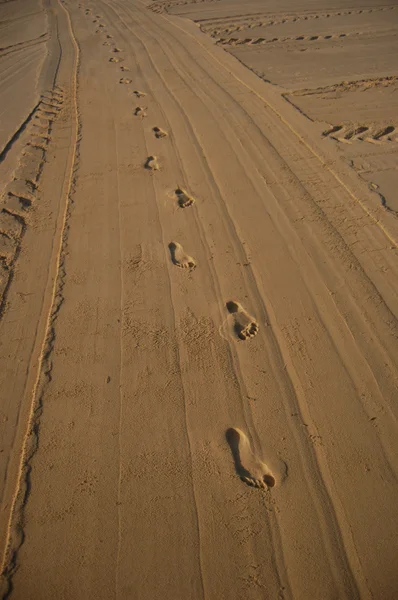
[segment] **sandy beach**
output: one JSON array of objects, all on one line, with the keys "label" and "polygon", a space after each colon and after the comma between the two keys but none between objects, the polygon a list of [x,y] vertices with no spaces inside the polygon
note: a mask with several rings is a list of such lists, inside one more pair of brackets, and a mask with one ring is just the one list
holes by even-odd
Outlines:
[{"label": "sandy beach", "polygon": [[398,599],[398,196],[398,5],[380,0],[269,0],[97,0],[0,0],[0,479],[1,599],[24,600],[392,600]]}]

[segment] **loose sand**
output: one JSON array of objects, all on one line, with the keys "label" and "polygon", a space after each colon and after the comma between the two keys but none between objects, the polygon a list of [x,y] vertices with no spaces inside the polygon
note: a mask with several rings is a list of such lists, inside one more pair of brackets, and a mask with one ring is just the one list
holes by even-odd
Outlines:
[{"label": "loose sand", "polygon": [[12,0],[0,3],[0,194],[0,437],[2,597],[18,600],[336,600],[396,600],[398,596],[398,422],[397,108],[398,96],[396,5],[366,0],[253,1],[221,0],[212,2],[117,0],[78,3],[72,0]]}]

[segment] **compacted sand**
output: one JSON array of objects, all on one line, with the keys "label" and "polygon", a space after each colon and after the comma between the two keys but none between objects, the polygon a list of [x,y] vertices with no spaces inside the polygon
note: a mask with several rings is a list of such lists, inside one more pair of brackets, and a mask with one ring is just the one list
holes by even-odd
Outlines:
[{"label": "compacted sand", "polygon": [[398,596],[398,404],[398,281],[397,124],[398,95],[396,5],[355,0],[215,2],[3,0],[0,5],[0,438],[2,598],[21,600],[396,600]]}]

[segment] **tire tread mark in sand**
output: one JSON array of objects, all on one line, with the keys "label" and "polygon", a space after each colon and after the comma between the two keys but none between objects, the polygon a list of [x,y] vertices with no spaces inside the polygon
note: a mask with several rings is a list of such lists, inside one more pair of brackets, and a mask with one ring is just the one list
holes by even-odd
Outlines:
[{"label": "tire tread mark in sand", "polygon": [[[41,346],[36,378],[32,392],[28,418],[21,451],[19,469],[14,494],[12,499],[1,567],[1,592],[3,600],[9,598],[13,588],[13,577],[16,570],[19,551],[24,541],[24,515],[31,488],[31,461],[37,450],[39,441],[40,420],[43,408],[43,399],[46,387],[51,380],[52,364],[51,356],[54,348],[55,332],[55,325],[59,311],[64,301],[63,292],[66,272],[65,268],[66,248],[68,240],[68,226],[78,164],[81,130],[77,102],[77,78],[79,67],[79,47],[74,36],[69,13],[60,0],[57,5],[60,15],[65,15],[70,42],[74,48],[73,65],[70,76],[72,117],[71,150],[67,160],[63,192],[63,209],[58,230],[59,234],[55,243],[55,275],[52,286],[49,308],[46,318],[45,331]],[[54,77],[58,76],[60,62]]]},{"label": "tire tread mark in sand", "polygon": [[[172,99],[180,109],[184,120],[190,132],[191,137],[196,148],[200,156],[203,154],[203,150],[192,126],[191,122],[182,105],[178,97],[173,91],[168,88],[166,83],[163,78],[161,71],[159,71],[150,56],[147,47],[143,41],[139,40],[148,53],[151,62],[154,69],[158,74],[161,80],[163,81],[168,93]],[[244,262],[246,262],[247,257],[244,249],[239,240],[236,230],[235,224],[231,217],[228,209],[223,201],[220,206],[222,215],[231,222],[231,239],[233,244],[237,242],[245,258]],[[205,160],[203,167],[206,172],[217,195],[221,198],[221,193],[214,178],[213,173]],[[217,271],[211,267],[212,272],[215,284],[215,293],[220,297],[222,296],[218,281]],[[196,219],[198,228],[201,232],[201,237],[204,239],[208,249],[210,250],[209,241],[199,219]],[[229,349],[227,352],[231,366],[235,365],[234,353]],[[237,374],[233,374],[237,385],[242,385],[245,389],[245,385]],[[182,162],[177,148],[174,148],[179,162],[182,166]],[[114,8],[112,9],[119,18],[121,18],[119,13]]]},{"label": "tire tread mark in sand", "polygon": [[[332,521],[337,524],[338,520],[337,510],[334,503],[327,485],[325,484],[321,491],[322,496],[327,504],[331,514]],[[347,558],[343,559],[345,568],[349,574],[351,589],[357,595],[358,588],[356,578],[353,573],[353,569],[350,562]],[[268,102],[266,103],[289,128],[297,137],[301,137],[299,135],[272,106]],[[336,535],[336,541],[341,547],[345,557],[348,555],[344,552],[346,540],[343,540],[340,535]],[[293,375],[288,372],[288,385],[293,391],[295,388]],[[284,361],[285,358],[285,347],[281,346],[279,336],[275,342],[280,348],[281,356]],[[316,468],[320,474],[319,461],[319,457],[314,454],[312,457],[316,465]],[[306,404],[302,405],[301,400],[297,397],[297,407],[301,410],[306,409]],[[237,81],[241,82],[243,86],[252,91],[250,87],[244,82],[242,82],[238,76],[233,76]],[[319,160],[321,165],[323,160],[319,157],[309,148],[309,149]],[[222,63],[212,56],[213,60],[225,68]],[[183,31],[179,26],[173,23],[174,27],[179,30]],[[352,195],[349,189],[342,183],[343,187]],[[200,42],[195,37],[195,41],[201,46]],[[264,102],[264,98],[257,94],[260,99]],[[174,94],[175,101],[179,104],[178,100]],[[336,175],[332,172],[338,181],[340,181]],[[184,112],[183,108],[180,104],[181,111]],[[209,54],[205,47],[206,52]]]},{"label": "tire tread mark in sand", "polygon": [[275,478],[268,466],[255,455],[250,447],[250,443],[246,435],[239,428],[229,428],[226,433],[226,437],[227,441],[230,446],[234,461],[236,471],[242,481],[250,486],[265,489],[267,489],[275,486]]},{"label": "tire tread mark in sand", "polygon": [[359,35],[359,31],[354,33],[348,34],[343,33],[341,34],[315,35],[304,35],[276,38],[278,37],[267,39],[263,37],[242,39],[238,38],[221,38],[217,39],[217,45],[226,46],[258,45],[280,42],[305,41],[305,42],[316,41],[340,39],[350,35]]},{"label": "tire tread mark in sand", "polygon": [[[221,17],[218,19],[208,19],[198,20],[201,30],[212,37],[216,37],[223,33],[229,34],[246,29],[251,29],[255,27],[271,27],[274,25],[281,25],[291,23],[299,23],[303,21],[318,19],[329,19],[335,17],[346,16],[356,14],[379,12],[387,10],[396,10],[396,6],[357,10],[349,10],[324,13],[300,14],[282,16],[278,15],[271,18],[269,14],[265,13],[261,13],[249,16],[245,15],[236,16],[235,18]],[[162,3],[156,3],[151,6],[152,9]]]},{"label": "tire tread mark in sand", "polygon": [[346,143],[351,143],[354,141],[366,141],[379,144],[384,143],[396,142],[397,140],[396,136],[390,135],[396,132],[396,127],[393,125],[389,125],[380,129],[373,124],[354,126],[342,124],[333,126],[330,129],[323,131],[322,136],[331,138],[339,142]]},{"label": "tire tread mark in sand", "polygon": [[38,44],[48,41],[48,33],[44,33],[36,38],[17,43],[12,45],[0,48],[0,59],[12,53],[17,52],[21,50],[25,50],[27,48],[36,46]]},{"label": "tire tread mark in sand", "polygon": [[[2,154],[2,161],[6,157],[7,153],[17,139],[25,132],[30,134],[21,152],[19,164],[11,180],[6,187],[3,198],[0,202],[0,232],[3,236],[3,242],[0,248],[0,258],[2,266],[0,277],[0,320],[5,313],[8,294],[14,275],[15,265],[20,254],[22,241],[28,224],[27,212],[37,200],[40,180],[46,159],[52,124],[59,114],[61,104],[64,96],[50,91],[44,93],[38,103],[23,124],[17,131],[6,147]],[[39,125],[39,132],[34,120],[38,117],[40,119],[45,116],[45,125]],[[5,243],[4,237],[13,240],[13,244]],[[30,125],[30,132],[26,130]]]},{"label": "tire tread mark in sand", "polygon": [[[176,103],[180,108],[183,114],[185,113],[184,108],[171,90],[168,91],[173,97]],[[334,510],[334,506],[330,499],[330,507],[333,515]],[[356,587],[355,581],[353,577],[351,577],[352,581],[352,588]],[[329,500],[328,491],[326,487],[325,493],[327,501]],[[163,79],[161,74],[154,64],[154,69],[157,70],[160,78]],[[120,13],[113,8],[114,12],[120,17]],[[192,136],[195,141],[195,133],[192,129]],[[140,42],[145,48],[145,43],[139,38]],[[291,377],[288,373],[288,381],[291,382]],[[350,565],[348,565],[347,568],[350,573],[351,573]],[[292,389],[294,389],[294,385],[289,383],[289,387],[291,385]],[[234,231],[234,225],[232,220],[232,227]],[[284,355],[281,348],[282,357],[284,358]],[[177,25],[175,29],[181,29]],[[127,12],[127,9],[123,9],[124,12]],[[340,542],[339,537],[337,539],[339,544]],[[236,77],[237,80],[240,81],[239,78]],[[227,210],[226,206],[223,210]],[[189,119],[187,119],[188,123],[189,125]],[[119,10],[122,7],[118,7]],[[199,142],[198,144],[199,148],[200,146]],[[314,460],[318,460],[315,457]],[[246,84],[242,84],[245,85],[248,87]],[[278,340],[275,342],[278,343]],[[122,22],[124,22],[122,18]],[[126,13],[129,14],[131,13]]]}]

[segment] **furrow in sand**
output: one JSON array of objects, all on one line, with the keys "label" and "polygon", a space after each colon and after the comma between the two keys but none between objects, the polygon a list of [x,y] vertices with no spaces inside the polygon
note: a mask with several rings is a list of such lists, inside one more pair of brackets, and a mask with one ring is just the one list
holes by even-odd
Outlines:
[{"label": "furrow in sand", "polygon": [[63,189],[60,225],[58,229],[58,238],[54,245],[55,249],[54,260],[56,264],[50,303],[37,371],[37,377],[32,391],[31,402],[26,431],[21,451],[19,471],[17,477],[14,495],[11,503],[6,538],[4,543],[1,567],[1,583],[3,596],[8,597],[12,590],[12,579],[17,565],[18,553],[25,539],[24,528],[24,513],[30,490],[30,480],[31,462],[38,448],[40,421],[42,410],[42,400],[46,384],[51,380],[51,358],[55,336],[55,325],[59,310],[63,302],[62,292],[65,275],[65,269],[64,265],[68,233],[67,223],[70,215],[71,198],[73,191],[74,178],[77,166],[79,148],[78,144],[79,122],[77,102],[77,75],[79,63],[79,49],[73,33],[69,15],[60,2],[59,6],[65,14],[71,43],[74,49],[74,55],[73,66],[69,82],[71,108],[72,136],[71,144],[72,152],[69,158],[69,163]]},{"label": "furrow in sand", "polygon": [[14,144],[25,130],[28,125],[31,121],[34,116],[36,111],[40,104],[39,101],[26,118],[16,130],[12,136],[5,145],[0,153],[0,163],[6,159],[7,155],[12,148]]},{"label": "furrow in sand", "polygon": [[[230,222],[232,224],[232,222],[229,216],[229,215],[224,213],[223,216],[222,221]],[[256,295],[260,305],[263,304],[261,297],[257,289],[257,291]],[[263,306],[263,311],[264,319],[262,320],[266,321],[267,320],[266,313],[264,305]],[[204,149],[199,146],[200,152],[198,152],[198,156],[199,155],[203,154],[203,150]],[[182,113],[184,112],[182,108],[181,103],[179,103],[179,109]],[[241,245],[239,238],[235,235],[238,240],[237,245]],[[195,135],[192,135],[191,139],[195,139]],[[233,229],[235,229],[235,225],[231,225]],[[200,226],[197,220],[197,226],[200,227]],[[253,288],[253,284],[249,287]],[[235,363],[235,371],[237,367]],[[239,256],[238,252],[236,256]],[[244,259],[243,262],[247,262]],[[244,391],[242,388],[242,392],[245,392]],[[337,526],[336,528],[335,527],[337,533]],[[243,393],[243,397],[245,394]],[[149,50],[148,53],[149,55]]]},{"label": "furrow in sand", "polygon": [[[358,264],[359,269],[359,281],[357,282],[364,286],[364,290],[361,294],[366,293],[370,300],[373,301],[373,310],[380,312],[382,309],[384,313],[384,321],[388,327],[391,327],[391,322],[394,322],[394,316],[384,304],[383,299],[373,282],[365,277],[360,264]],[[246,167],[248,170],[252,164],[258,162],[258,157],[260,156],[259,147],[256,147],[254,152],[249,155],[246,152],[246,148],[250,148],[251,143],[249,139],[245,139],[240,148],[240,157],[247,156]],[[227,130],[229,129],[230,135],[224,139],[226,144],[233,145],[233,138],[231,129],[228,123],[226,123],[221,135]],[[298,191],[302,197],[305,193],[304,188],[300,183],[299,179],[291,172],[297,183],[295,191]],[[340,241],[341,251],[347,251],[348,249],[340,233],[337,233],[337,242]],[[383,348],[381,340],[379,350],[384,354],[384,360],[389,361],[387,352],[391,352],[391,344],[389,349]],[[271,144],[269,140],[263,139],[263,144],[266,143],[270,148],[273,155],[276,155],[280,162],[280,157],[276,152],[275,148]],[[334,266],[333,262],[329,259],[328,261],[328,265],[335,278],[337,278],[338,271]],[[274,179],[276,175],[275,171],[278,166],[274,159],[272,166],[273,170],[266,174],[268,179],[271,173]],[[358,312],[357,317],[358,323],[362,323],[362,327],[366,325],[361,312]],[[332,236],[336,237],[334,229],[329,226],[330,232]],[[261,183],[257,188],[258,195],[261,197]],[[318,255],[321,250],[319,242],[315,242],[318,244],[317,253]],[[362,295],[359,295],[356,291],[357,301],[359,301]],[[318,216],[323,215],[322,211],[318,212]],[[350,292],[355,294],[355,287]],[[219,112],[217,117],[221,118],[221,114]],[[391,407],[385,406],[390,411],[391,411]],[[390,368],[394,367],[393,366],[390,361]],[[235,114],[232,110],[230,114]],[[256,165],[257,173],[259,170]],[[209,88],[209,96],[211,92]],[[343,316],[343,309],[341,313]],[[300,187],[302,188],[300,192]]]},{"label": "furrow in sand", "polygon": [[[235,396],[238,404],[244,411],[244,405],[241,401],[242,393],[245,397],[245,392],[244,388],[240,387],[240,393],[236,394],[236,385],[239,385],[231,377],[234,371],[234,363],[229,345],[223,348],[223,354],[226,353],[226,357],[222,360],[227,360],[229,365],[228,370],[228,376],[226,377],[221,368],[220,372],[220,376],[226,380],[224,385],[228,387],[227,397]],[[211,289],[216,295],[215,300],[220,309],[223,304],[222,295],[219,286],[218,279],[213,267],[213,262],[206,260],[206,264],[203,264],[203,269],[211,269],[211,276],[209,280],[207,280],[206,293],[202,300],[203,306],[206,303],[206,299]],[[169,156],[167,163],[170,171],[177,180],[185,180],[185,173],[183,167],[184,162],[178,151],[173,142],[176,159]],[[197,229],[200,233],[200,241],[205,244],[207,257],[211,252],[200,218],[195,210],[192,216],[194,220]],[[186,346],[187,340],[184,334],[179,342],[182,343],[181,350],[184,356],[184,361],[193,359],[190,355],[189,346]],[[186,369],[183,370],[185,383],[190,391],[190,393],[185,395],[190,398],[196,395],[195,384],[187,379],[187,374]],[[287,586],[287,579],[282,558],[282,563],[278,563],[275,569],[276,575],[280,570],[283,574],[282,577],[284,585]],[[184,312],[179,311],[180,316],[179,319],[180,327],[184,328],[184,317],[186,321],[186,315],[182,314],[186,311],[186,305]],[[200,165],[202,152],[201,148],[199,147],[195,157]],[[162,117],[167,119],[166,113],[164,111],[164,106],[162,102],[159,103]],[[146,68],[141,68],[138,64],[138,72],[141,79]],[[206,181],[211,177],[210,171],[204,171],[203,175]],[[191,139],[195,139],[191,131],[187,129],[185,136],[187,136]],[[190,428],[194,427],[195,420],[191,414],[190,417]],[[176,298],[175,302],[178,306],[178,290],[174,290],[175,298]],[[168,230],[173,228],[172,224],[174,219],[174,216],[169,224],[169,227],[164,226]],[[200,516],[203,519],[203,514],[206,512],[202,504]],[[146,85],[150,86],[151,82],[145,77]],[[221,321],[225,318],[221,309],[220,316]],[[217,193],[217,189],[213,181],[211,185],[215,189],[215,193]],[[161,198],[162,194],[160,189],[157,197]],[[250,420],[250,416],[248,413],[247,416],[242,418]],[[166,213],[163,213],[163,219],[168,212],[166,209]],[[193,296],[191,296],[190,307],[192,304]],[[279,589],[281,583],[280,581],[276,588]],[[196,291],[194,296],[198,297],[198,291]],[[270,531],[267,537],[272,535],[272,531]],[[277,530],[273,535],[278,536]],[[191,236],[195,231],[191,229]],[[196,381],[196,388],[199,384]],[[234,560],[231,555],[231,562]],[[178,115],[180,110],[178,105]],[[192,401],[188,404],[192,405]],[[215,419],[217,419],[217,415],[215,415]],[[175,165],[174,164],[177,158],[177,161]],[[215,289],[218,290],[216,294]],[[189,127],[189,123],[187,122],[188,127]],[[148,153],[149,149],[145,152]],[[218,435],[219,431],[215,434]],[[190,410],[188,414],[192,411]]]},{"label": "furrow in sand", "polygon": [[[175,364],[180,382],[182,394],[181,401],[185,426],[185,444],[188,450],[189,460],[191,464],[192,490],[192,499],[195,517],[195,531],[197,538],[200,585],[198,587],[199,597],[205,598],[201,560],[201,552],[200,525],[194,480],[192,470],[192,454],[187,401],[184,389],[184,382],[178,346],[175,348]],[[119,426],[119,466],[118,501],[121,505],[122,491],[122,473],[123,463],[126,459],[123,450],[123,387],[124,381],[123,370],[128,363],[129,357],[125,349],[122,335],[121,340],[120,383],[120,400],[121,404]],[[151,234],[155,239],[161,237],[165,249],[167,245],[167,236],[165,235],[157,200],[158,194],[156,188],[156,183],[152,177],[148,184],[151,201],[151,211],[154,216]],[[115,595],[122,584],[120,573],[121,554],[124,541],[123,512],[118,509],[119,530],[115,576]],[[164,281],[165,285],[163,289],[163,301],[169,316],[172,329],[177,330],[177,323],[171,290],[170,279]],[[121,265],[126,252],[125,248],[129,246],[128,241],[122,239],[127,235],[122,220],[122,210],[120,206],[120,193],[118,189],[119,236],[120,240],[120,257]],[[122,267],[121,272],[121,315],[125,314],[125,285],[124,280],[125,272]],[[145,136],[141,135],[142,142],[140,147],[144,155],[151,155]],[[115,147],[117,155],[117,148],[123,146],[123,141],[117,134],[117,127],[115,127]],[[114,114],[114,122],[117,123],[117,114]],[[110,107],[113,102],[109,101]]]},{"label": "furrow in sand", "polygon": [[184,72],[187,72],[186,68],[185,70],[184,68]]}]

